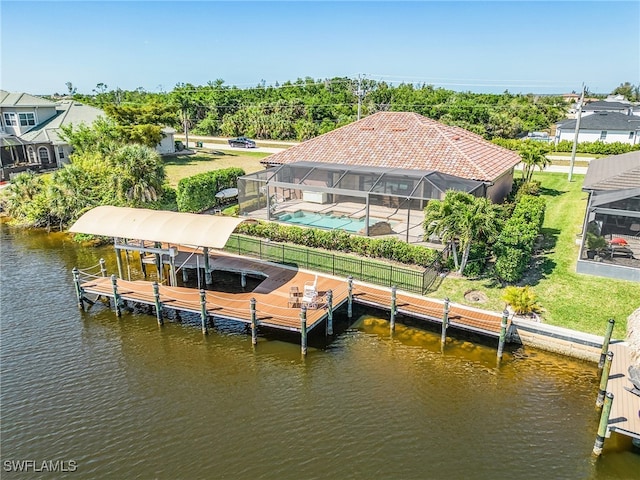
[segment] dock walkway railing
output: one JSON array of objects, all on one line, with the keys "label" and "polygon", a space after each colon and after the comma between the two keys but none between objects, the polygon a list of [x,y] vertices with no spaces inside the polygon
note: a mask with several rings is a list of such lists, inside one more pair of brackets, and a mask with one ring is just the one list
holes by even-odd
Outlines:
[{"label": "dock walkway railing", "polygon": [[425,294],[431,290],[438,276],[438,270],[433,266],[421,270],[398,266],[378,261],[326,252],[307,247],[271,241],[237,234],[232,234],[225,248],[227,251],[268,261],[331,274],[340,277],[351,276],[357,280],[387,287],[395,286],[399,289],[414,293]]}]

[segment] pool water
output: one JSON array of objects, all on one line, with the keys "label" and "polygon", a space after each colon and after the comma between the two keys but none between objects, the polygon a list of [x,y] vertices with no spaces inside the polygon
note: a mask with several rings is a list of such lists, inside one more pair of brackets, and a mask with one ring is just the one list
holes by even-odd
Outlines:
[{"label": "pool water", "polygon": [[[339,215],[332,213],[316,213],[299,210],[292,213],[286,213],[278,216],[278,220],[289,223],[328,229],[341,229],[350,232],[358,232],[364,228],[366,223],[366,217],[354,218],[343,215]],[[369,224],[370,226],[382,221],[387,221],[384,219],[369,217]]]}]

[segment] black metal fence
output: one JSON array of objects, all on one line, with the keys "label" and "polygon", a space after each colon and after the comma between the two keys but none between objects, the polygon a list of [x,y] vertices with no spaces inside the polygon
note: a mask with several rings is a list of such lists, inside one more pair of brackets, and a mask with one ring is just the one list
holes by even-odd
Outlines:
[{"label": "black metal fence", "polygon": [[438,272],[435,266],[420,270],[397,266],[378,261],[321,251],[307,247],[275,242],[237,234],[232,234],[224,250],[242,255],[249,256],[263,260],[328,273],[337,276],[353,276],[354,279],[388,287],[395,286],[403,290],[423,294],[428,293],[438,277]]}]

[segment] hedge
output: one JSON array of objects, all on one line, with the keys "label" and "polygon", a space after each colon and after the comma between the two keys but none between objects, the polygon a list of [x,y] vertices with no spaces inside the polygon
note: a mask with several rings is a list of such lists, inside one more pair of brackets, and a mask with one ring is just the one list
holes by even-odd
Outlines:
[{"label": "hedge", "polygon": [[206,172],[182,179],[178,182],[177,191],[177,199],[178,211],[183,212],[200,212],[216,205],[219,201],[215,196],[220,190],[237,187],[237,181],[238,177],[245,175],[244,169],[233,167]]},{"label": "hedge", "polygon": [[[601,155],[614,155],[626,153],[640,149],[640,144],[632,145],[620,142],[606,143],[599,141],[593,142],[582,142],[577,144],[576,151],[578,153]],[[550,153],[554,152],[572,152],[573,141],[563,140],[556,145],[537,142],[542,147]],[[495,144],[514,151],[519,151],[522,146],[527,140],[495,138],[490,141]]]},{"label": "hedge", "polygon": [[545,202],[542,198],[525,194],[520,197],[511,215],[505,224],[493,248],[495,258],[495,273],[500,280],[511,283],[518,281],[526,270],[531,257],[536,239],[541,230],[544,219],[545,207]]},{"label": "hedge", "polygon": [[396,261],[400,263],[429,267],[439,258],[439,253],[435,250],[419,245],[412,245],[395,238],[384,238],[378,239],[350,234],[342,230],[324,230],[283,225],[276,223],[259,221],[254,223],[242,223],[238,227],[236,232],[251,236],[265,238],[279,242],[287,242],[312,248],[320,248],[348,253],[352,253],[371,258],[381,258]]}]

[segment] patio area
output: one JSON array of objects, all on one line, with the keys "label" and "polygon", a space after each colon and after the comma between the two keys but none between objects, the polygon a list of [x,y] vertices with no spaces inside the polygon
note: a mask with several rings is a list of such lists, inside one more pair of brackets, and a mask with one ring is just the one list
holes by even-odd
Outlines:
[{"label": "patio area", "polygon": [[345,230],[352,233],[368,236],[392,235],[410,243],[423,242],[424,207],[431,199],[442,199],[447,191],[453,189],[482,197],[485,193],[485,182],[469,180],[432,171],[339,165],[315,162],[294,162],[244,176],[238,179],[238,197],[241,216],[257,219],[282,222],[318,228]]}]

